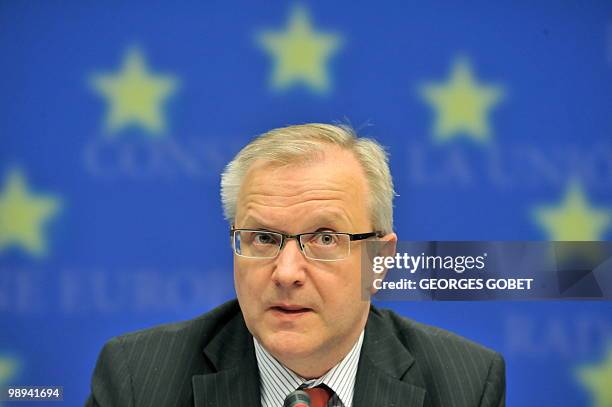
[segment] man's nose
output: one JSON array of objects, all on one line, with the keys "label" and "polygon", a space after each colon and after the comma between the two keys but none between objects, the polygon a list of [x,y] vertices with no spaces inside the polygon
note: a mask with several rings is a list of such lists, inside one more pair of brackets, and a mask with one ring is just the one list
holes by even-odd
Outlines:
[{"label": "man's nose", "polygon": [[272,278],[276,285],[285,287],[300,286],[304,283],[307,261],[299,247],[299,242],[294,239],[290,239],[285,244],[275,260],[275,265]]}]

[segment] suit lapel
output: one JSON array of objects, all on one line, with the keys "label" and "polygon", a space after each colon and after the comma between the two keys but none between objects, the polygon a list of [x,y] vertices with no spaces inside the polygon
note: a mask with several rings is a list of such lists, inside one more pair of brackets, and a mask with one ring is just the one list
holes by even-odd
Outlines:
[{"label": "suit lapel", "polygon": [[423,406],[426,393],[425,384],[413,357],[403,344],[397,338],[392,326],[381,317],[373,307],[368,319],[356,380],[353,407],[381,406],[405,406],[418,407]]},{"label": "suit lapel", "polygon": [[207,374],[192,376],[192,382],[195,407],[225,407],[229,406],[252,407],[260,407],[259,375],[251,336],[247,329],[241,314],[234,317],[205,348],[204,352],[208,359],[214,367],[215,372]]}]

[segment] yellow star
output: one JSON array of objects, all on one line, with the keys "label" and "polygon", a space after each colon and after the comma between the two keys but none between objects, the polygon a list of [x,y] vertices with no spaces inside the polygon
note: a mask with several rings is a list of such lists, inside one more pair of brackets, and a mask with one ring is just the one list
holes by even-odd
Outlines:
[{"label": "yellow star", "polygon": [[548,233],[549,240],[558,241],[596,241],[603,240],[604,233],[612,223],[612,211],[597,209],[590,205],[578,182],[574,180],[570,182],[566,194],[561,203],[557,206],[547,206],[538,208],[533,212],[540,226]]},{"label": "yellow star", "polygon": [[487,118],[488,112],[503,98],[503,89],[498,86],[483,86],[478,84],[474,78],[468,60],[463,57],[455,61],[450,77],[446,84],[427,84],[421,90],[423,97],[436,111],[437,116],[433,132],[435,138],[439,141],[444,141],[459,135],[469,136],[477,141],[487,142],[491,134]]},{"label": "yellow star", "polygon": [[[9,384],[9,381],[16,375],[18,368],[18,363],[17,359],[10,357],[0,356],[0,388],[4,388],[5,385]],[[0,407],[2,404],[0,401]]]},{"label": "yellow star", "polygon": [[608,351],[607,358],[598,365],[585,366],[577,370],[578,377],[584,386],[589,389],[594,402],[593,407],[612,407],[612,347],[611,345]]},{"label": "yellow star", "polygon": [[46,244],[42,236],[43,225],[59,210],[60,204],[57,198],[36,196],[28,191],[25,178],[19,171],[13,170],[8,174],[4,189],[0,194],[0,252],[12,246],[18,246],[31,255],[40,257],[46,254]]},{"label": "yellow star", "polygon": [[16,359],[11,357],[2,356],[0,359],[0,386],[5,384],[16,374],[18,364]]},{"label": "yellow star", "polygon": [[112,135],[130,125],[139,126],[150,134],[158,137],[166,130],[166,126],[162,110],[162,106],[165,101],[175,90],[178,85],[178,80],[171,76],[152,75],[148,70],[144,59],[139,50],[134,48],[129,50],[124,58],[122,70],[114,75],[104,74],[95,74],[91,80],[93,88],[108,100],[109,108],[106,119],[106,128]]},{"label": "yellow star", "polygon": [[338,35],[330,34],[316,33],[312,28],[307,11],[302,7],[296,6],[293,10],[285,32],[262,32],[257,38],[262,47],[274,58],[274,69],[271,79],[272,87],[277,90],[283,90],[295,84],[301,83],[320,93],[327,91],[329,87],[329,81],[326,66],[330,56],[338,49],[341,43],[341,39]]}]

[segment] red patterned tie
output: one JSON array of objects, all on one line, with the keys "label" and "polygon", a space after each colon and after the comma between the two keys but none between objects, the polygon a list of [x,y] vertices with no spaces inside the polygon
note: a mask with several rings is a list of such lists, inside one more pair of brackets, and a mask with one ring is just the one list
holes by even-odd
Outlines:
[{"label": "red patterned tie", "polygon": [[313,388],[307,388],[303,389],[310,397],[311,401],[310,406],[313,407],[326,407],[329,400],[331,398],[332,392],[327,386],[323,385],[318,386]]}]

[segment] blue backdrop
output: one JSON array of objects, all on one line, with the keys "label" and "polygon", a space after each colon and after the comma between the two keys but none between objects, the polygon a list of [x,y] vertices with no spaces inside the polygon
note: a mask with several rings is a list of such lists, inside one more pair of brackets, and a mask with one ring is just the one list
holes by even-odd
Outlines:
[{"label": "blue backdrop", "polygon": [[[219,174],[226,163],[253,136],[274,127],[305,122],[349,122],[360,132],[388,145],[396,188],[396,230],[401,240],[610,240],[612,229],[612,3],[606,1],[423,3],[396,2],[318,1],[297,3],[233,1],[221,2],[7,2],[0,2],[0,371],[0,384],[64,385],[65,405],[81,405],[88,393],[90,376],[102,344],[112,336],[160,323],[195,317],[233,296],[231,254],[219,199]],[[417,320],[444,327],[500,351],[507,359],[509,406],[612,406],[612,303],[592,302],[436,303],[396,302],[383,304]]]}]

